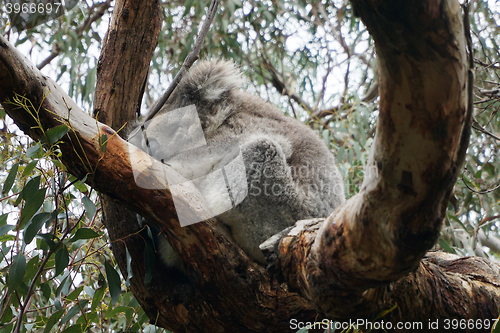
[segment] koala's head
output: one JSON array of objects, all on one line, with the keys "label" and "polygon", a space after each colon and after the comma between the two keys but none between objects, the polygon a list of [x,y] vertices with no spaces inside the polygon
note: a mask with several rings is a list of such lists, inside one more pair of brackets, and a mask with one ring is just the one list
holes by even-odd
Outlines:
[{"label": "koala's head", "polygon": [[235,105],[231,100],[233,91],[238,90],[244,85],[244,79],[241,73],[234,63],[227,61],[215,60],[213,61],[201,61],[194,66],[182,80],[161,112],[169,112],[178,108],[187,106],[193,104],[196,106],[201,125],[206,134],[219,127],[223,122],[234,110]]}]

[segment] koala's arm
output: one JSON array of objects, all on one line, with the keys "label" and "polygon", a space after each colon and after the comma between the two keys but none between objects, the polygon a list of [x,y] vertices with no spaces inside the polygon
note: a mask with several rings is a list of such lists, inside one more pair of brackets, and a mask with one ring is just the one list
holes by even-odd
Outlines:
[{"label": "koala's arm", "polygon": [[292,179],[290,171],[287,165],[285,155],[280,145],[270,137],[253,137],[240,144],[245,166],[248,186],[248,196],[238,205],[229,211],[220,215],[219,219],[231,228],[231,233],[236,243],[249,255],[258,262],[264,264],[264,258],[258,246],[272,235],[287,227],[295,220],[301,209],[301,204],[296,183]]}]

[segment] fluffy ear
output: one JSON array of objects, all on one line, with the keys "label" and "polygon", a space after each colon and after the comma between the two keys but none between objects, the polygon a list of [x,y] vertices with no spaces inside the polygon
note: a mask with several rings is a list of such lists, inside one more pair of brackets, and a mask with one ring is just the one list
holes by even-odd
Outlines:
[{"label": "fluffy ear", "polygon": [[245,81],[240,71],[232,61],[218,60],[204,60],[198,62],[186,75],[175,89],[171,96],[159,113],[169,112],[173,110],[191,105],[196,106],[202,127],[206,132],[211,132],[218,128],[230,114],[234,111],[233,104],[230,100],[233,92],[238,91],[243,87]]},{"label": "fluffy ear", "polygon": [[202,61],[197,64],[180,83],[177,89],[185,93],[197,95],[197,100],[204,101],[215,101],[225,97],[223,96],[232,90],[239,89],[243,86],[244,82],[242,74],[232,61],[215,60],[211,61]]}]

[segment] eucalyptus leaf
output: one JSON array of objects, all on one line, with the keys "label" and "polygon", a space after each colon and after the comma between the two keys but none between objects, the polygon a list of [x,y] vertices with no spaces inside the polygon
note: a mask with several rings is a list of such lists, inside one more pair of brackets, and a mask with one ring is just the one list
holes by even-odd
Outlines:
[{"label": "eucalyptus leaf", "polygon": [[37,234],[35,237],[40,239],[44,241],[49,247],[51,249],[53,249],[56,244],[55,245],[55,240],[58,238],[52,234],[48,233],[44,233],[46,234]]},{"label": "eucalyptus leaf", "polygon": [[54,144],[59,141],[62,137],[68,133],[70,129],[66,125],[62,124],[54,127],[45,132],[45,136],[46,142],[47,142],[51,145]]},{"label": "eucalyptus leaf", "polygon": [[47,212],[43,212],[38,214],[33,217],[31,222],[27,227],[25,230],[24,235],[24,240],[26,244],[32,243],[31,242],[42,227],[42,226],[48,222],[52,219],[52,214]]},{"label": "eucalyptus leaf", "polygon": [[35,143],[33,146],[29,147],[26,151],[26,155],[28,158],[39,157],[42,150],[42,149],[39,143]]},{"label": "eucalyptus leaf", "polygon": [[106,134],[102,134],[99,139],[99,142],[101,149],[102,152],[106,152],[106,148],[108,140],[108,138]]},{"label": "eucalyptus leaf", "polygon": [[57,323],[62,316],[64,312],[64,310],[60,310],[52,314],[47,322],[44,330],[43,333],[49,333],[54,325]]},{"label": "eucalyptus leaf", "polygon": [[10,190],[11,189],[16,177],[19,165],[19,161],[18,163],[14,164],[9,172],[9,173],[4,183],[3,190],[1,191],[5,194],[7,194]]},{"label": "eucalyptus leaf", "polygon": [[62,273],[67,266],[69,262],[69,254],[66,246],[63,244],[61,248],[56,252],[55,257],[55,276],[57,276]]},{"label": "eucalyptus leaf", "polygon": [[108,284],[111,297],[111,305],[114,305],[117,301],[121,291],[121,283],[119,275],[113,267],[106,260],[105,265],[106,276],[107,278]]},{"label": "eucalyptus leaf", "polygon": [[97,308],[101,303],[101,301],[104,295],[105,287],[101,287],[94,292],[94,295],[92,301],[91,312],[95,312]]},{"label": "eucalyptus leaf", "polygon": [[78,323],[78,324],[73,325],[65,329],[62,333],[79,333],[83,332],[82,328],[82,324]]},{"label": "eucalyptus leaf", "polygon": [[11,267],[9,268],[9,272],[7,280],[7,284],[10,289],[14,290],[20,286],[24,277],[26,270],[26,257],[21,253],[13,257]]},{"label": "eucalyptus leaf", "polygon": [[2,226],[6,224],[7,220],[9,214],[7,212],[6,214],[0,215],[0,226]]},{"label": "eucalyptus leaf", "polygon": [[0,237],[15,229],[17,227],[14,225],[5,225],[1,227],[0,228]]},{"label": "eucalyptus leaf", "polygon": [[111,318],[117,314],[120,313],[126,312],[126,311],[131,309],[130,307],[120,306],[117,307],[113,309],[110,308],[110,311],[107,313],[106,314],[105,319],[107,319]]},{"label": "eucalyptus leaf", "polygon": [[24,169],[22,175],[24,177],[28,176],[33,170],[36,166],[38,162],[38,160],[32,160]]},{"label": "eucalyptus leaf", "polygon": [[77,230],[75,234],[69,241],[70,242],[74,242],[78,240],[85,239],[90,239],[99,237],[100,235],[93,230],[88,228],[81,228]]},{"label": "eucalyptus leaf", "polygon": [[65,316],[61,319],[60,323],[61,325],[67,322],[71,319],[78,313],[83,309],[84,309],[89,302],[89,300],[88,300],[84,299],[86,300],[81,300],[69,310],[68,311]]},{"label": "eucalyptus leaf", "polygon": [[88,219],[88,220],[92,221],[92,220],[94,217],[96,211],[96,207],[94,203],[86,196],[85,195],[82,199],[82,203],[84,206],[86,211],[86,215]]},{"label": "eucalyptus leaf", "polygon": [[23,209],[21,215],[20,223],[21,227],[37,212],[42,205],[45,199],[46,189],[47,188],[43,188],[36,191],[33,196],[28,199],[24,195],[25,200],[25,204]]}]

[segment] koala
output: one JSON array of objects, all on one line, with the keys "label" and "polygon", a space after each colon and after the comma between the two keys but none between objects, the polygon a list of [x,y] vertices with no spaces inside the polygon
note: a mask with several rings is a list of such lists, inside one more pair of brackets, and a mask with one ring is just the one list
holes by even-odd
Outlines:
[{"label": "koala", "polygon": [[[334,157],[325,144],[312,130],[297,120],[286,116],[270,104],[242,89],[244,82],[242,74],[232,62],[219,60],[200,62],[187,73],[158,114],[148,123],[144,135],[136,131],[129,138],[129,142],[142,149],[160,161],[169,165],[187,179],[203,179],[204,185],[201,190],[218,218],[227,228],[235,243],[258,263],[265,264],[265,259],[258,246],[272,236],[302,219],[325,217],[332,213],[334,209],[345,201],[343,180],[336,166]],[[239,183],[239,187],[211,184],[210,178],[205,178],[222,169],[224,178]],[[172,256],[172,250],[162,245],[163,256]],[[219,194],[229,189],[230,195],[222,198]],[[232,205],[222,204],[227,198]],[[196,120],[190,115],[195,110]],[[202,128],[197,133],[195,127]]]}]

